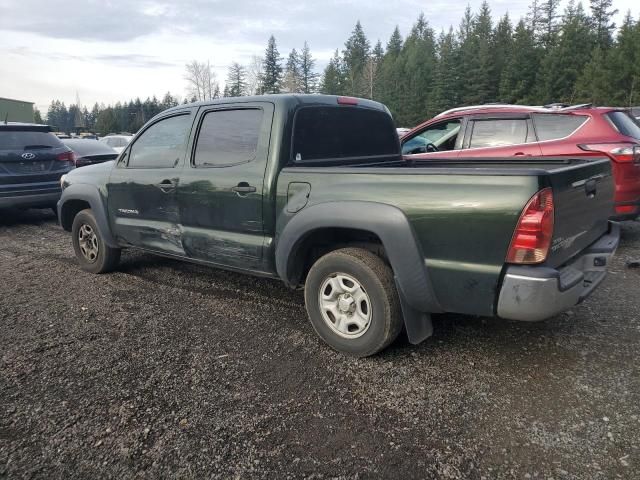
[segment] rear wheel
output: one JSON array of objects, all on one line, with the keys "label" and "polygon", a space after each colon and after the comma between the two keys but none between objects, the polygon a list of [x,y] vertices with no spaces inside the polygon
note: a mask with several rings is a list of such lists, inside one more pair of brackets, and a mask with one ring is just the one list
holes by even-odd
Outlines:
[{"label": "rear wheel", "polygon": [[85,270],[92,273],[104,273],[113,270],[117,265],[119,261],[121,253],[120,249],[109,247],[105,242],[101,234],[94,216],[90,209],[86,209],[81,211],[75,216],[72,227],[72,235],[74,251],[81,267]]},{"label": "rear wheel", "polygon": [[402,328],[402,317],[392,269],[380,258],[367,250],[356,248],[344,248],[329,253],[320,258],[310,269],[305,285],[305,301],[308,314],[314,328],[323,340],[336,350],[360,357],[372,355],[382,350],[396,339]]}]

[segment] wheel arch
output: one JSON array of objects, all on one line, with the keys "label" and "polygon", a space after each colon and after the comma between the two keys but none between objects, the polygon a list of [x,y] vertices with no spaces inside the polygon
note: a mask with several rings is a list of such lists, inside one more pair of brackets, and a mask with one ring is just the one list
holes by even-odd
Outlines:
[{"label": "wheel arch", "polygon": [[299,285],[302,280],[309,238],[335,230],[364,232],[379,240],[385,255],[394,273],[403,304],[419,312],[442,312],[431,284],[421,249],[409,220],[400,209],[383,203],[356,201],[345,202],[327,202],[308,207],[291,217],[276,237],[276,270],[281,279],[288,285],[293,287]]},{"label": "wheel arch", "polygon": [[79,211],[88,208],[92,210],[95,219],[105,242],[109,247],[118,248],[119,246],[117,242],[113,236],[109,225],[106,206],[100,193],[97,187],[87,184],[71,184],[62,193],[58,206],[58,215],[60,224],[64,230],[70,231],[75,217]]}]

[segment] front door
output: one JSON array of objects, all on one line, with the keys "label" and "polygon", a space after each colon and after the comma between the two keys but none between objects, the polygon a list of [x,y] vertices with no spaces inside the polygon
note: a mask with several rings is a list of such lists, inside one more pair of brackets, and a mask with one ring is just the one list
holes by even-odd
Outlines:
[{"label": "front door", "polygon": [[265,190],[264,179],[268,156],[273,109],[273,104],[265,102],[251,102],[235,104],[222,104],[201,108],[196,122],[197,126],[190,162],[186,162],[178,189],[178,200],[183,232],[183,243],[186,254],[190,257],[232,267],[236,266],[261,270],[263,262],[263,249],[265,238],[263,226],[263,197]]},{"label": "front door", "polygon": [[127,244],[163,253],[183,255],[177,198],[177,190],[193,119],[193,108],[160,119],[147,127],[128,148],[112,170],[108,186],[108,204],[113,231],[119,240]]}]

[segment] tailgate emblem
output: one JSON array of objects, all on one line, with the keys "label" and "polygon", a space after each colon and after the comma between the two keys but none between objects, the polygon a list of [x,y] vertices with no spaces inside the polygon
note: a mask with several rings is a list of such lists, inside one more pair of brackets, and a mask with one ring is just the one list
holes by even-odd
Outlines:
[{"label": "tailgate emblem", "polygon": [[30,160],[34,159],[36,156],[35,154],[28,152],[27,153],[23,153],[21,156],[23,159]]}]

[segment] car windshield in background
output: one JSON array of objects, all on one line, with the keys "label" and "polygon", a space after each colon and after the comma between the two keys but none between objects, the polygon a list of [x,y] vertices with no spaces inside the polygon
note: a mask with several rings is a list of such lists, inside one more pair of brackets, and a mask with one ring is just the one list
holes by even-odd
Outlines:
[{"label": "car windshield in background", "polygon": [[640,140],[640,124],[627,113],[622,111],[616,111],[606,114],[617,130],[622,134]]},{"label": "car windshield in background", "polygon": [[538,139],[540,141],[552,140],[564,138],[570,135],[582,125],[583,125],[589,117],[582,115],[558,114],[532,114],[533,119]]},{"label": "car windshield in background", "polygon": [[295,119],[293,142],[293,158],[298,162],[346,159],[350,158],[357,159],[388,156],[400,156],[399,142],[393,122],[389,115],[382,111],[364,108],[350,107],[314,107],[302,107],[297,113]]},{"label": "car windshield in background", "polygon": [[23,150],[47,148],[58,148],[63,146],[59,139],[49,132],[27,131],[4,131],[0,130],[0,149],[9,150]]}]

